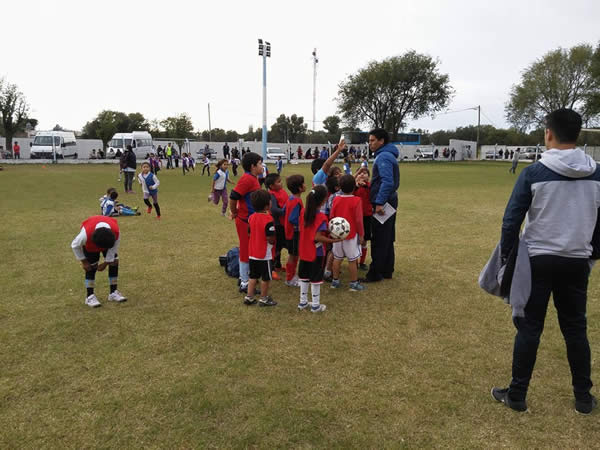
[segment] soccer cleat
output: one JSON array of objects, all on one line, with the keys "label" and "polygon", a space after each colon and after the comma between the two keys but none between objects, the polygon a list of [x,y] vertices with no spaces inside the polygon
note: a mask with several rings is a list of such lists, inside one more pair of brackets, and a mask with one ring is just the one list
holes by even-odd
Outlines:
[{"label": "soccer cleat", "polygon": [[323,276],[323,280],[327,282],[331,282],[333,280],[332,275],[329,271],[329,273],[326,271]]},{"label": "soccer cleat", "polygon": [[86,298],[85,303],[87,305],[93,308],[99,307],[102,305],[101,304],[98,300],[95,294],[92,294]]},{"label": "soccer cleat", "polygon": [[157,216],[156,218],[157,220],[161,220],[161,216]]},{"label": "soccer cleat", "polygon": [[247,293],[248,288],[248,284],[247,282],[243,282],[239,284],[239,292],[242,293]]},{"label": "soccer cleat", "polygon": [[147,213],[150,214],[152,211],[152,207],[148,207],[147,209]]},{"label": "soccer cleat", "polygon": [[277,302],[272,299],[272,297],[268,296],[264,297],[261,297],[259,301],[259,306],[264,307],[273,306],[277,305]]},{"label": "soccer cleat", "polygon": [[314,304],[311,308],[311,312],[314,313],[320,313],[325,311],[326,309],[326,305],[322,304],[321,304],[314,306]]},{"label": "soccer cleat", "polygon": [[352,291],[356,292],[357,291],[362,291],[366,289],[366,287],[361,284],[357,281],[353,282],[352,281],[349,285],[349,290]]},{"label": "soccer cleat", "polygon": [[525,412],[528,410],[527,406],[526,401],[517,401],[510,399],[508,394],[509,390],[508,388],[498,388],[494,387],[491,391],[491,395],[495,400],[516,411],[521,412]]},{"label": "soccer cleat", "polygon": [[340,279],[333,279],[330,286],[332,289],[336,289],[340,288],[341,284],[339,280]]},{"label": "soccer cleat", "polygon": [[308,302],[304,303],[299,303],[297,307],[299,311],[301,311],[307,309],[307,308],[312,305]]},{"label": "soccer cleat", "polygon": [[594,395],[590,395],[590,400],[586,401],[575,400],[575,410],[578,414],[587,415],[591,414],[593,410],[597,407],[597,400]]},{"label": "soccer cleat", "polygon": [[126,297],[121,294],[118,290],[116,290],[114,291],[108,295],[108,299],[109,301],[120,302],[124,302],[128,299]]},{"label": "soccer cleat", "polygon": [[257,300],[254,298],[246,295],[244,298],[243,303],[246,305],[253,305],[257,303]]},{"label": "soccer cleat", "polygon": [[297,287],[299,286],[299,282],[297,280],[293,279],[292,280],[286,281],[285,282],[286,285],[290,287]]}]

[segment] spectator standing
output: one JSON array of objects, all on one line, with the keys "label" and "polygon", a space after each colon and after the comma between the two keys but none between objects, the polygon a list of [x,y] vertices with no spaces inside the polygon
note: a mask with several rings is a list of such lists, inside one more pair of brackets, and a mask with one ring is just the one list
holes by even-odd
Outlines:
[{"label": "spectator standing", "polygon": [[373,166],[370,193],[370,200],[374,210],[372,221],[371,255],[372,261],[365,278],[365,282],[375,282],[380,281],[384,278],[391,278],[394,271],[395,255],[394,250],[396,213],[392,214],[383,224],[376,219],[376,215],[385,215],[384,205],[389,204],[392,208],[397,209],[398,205],[397,191],[399,186],[399,168],[397,160],[399,153],[397,148],[389,142],[389,135],[384,129],[379,128],[369,131],[369,148],[376,156]]},{"label": "spectator standing", "polygon": [[132,150],[131,145],[128,145],[124,153],[120,159],[120,166],[122,171],[124,175],[124,189],[126,193],[133,193],[132,184],[136,169],[136,156]]},{"label": "spectator standing", "polygon": [[456,151],[453,147],[450,152],[450,161],[455,161]]},{"label": "spectator standing", "polygon": [[166,148],[167,167],[165,168],[170,169],[174,168],[173,167],[173,154],[172,156],[173,151],[172,147],[170,142],[169,142]]},{"label": "spectator standing", "polygon": [[328,159],[329,155],[329,153],[326,147],[324,145],[320,153],[319,158],[326,160]]},{"label": "spectator standing", "polygon": [[13,146],[14,158],[15,159],[21,159],[20,156],[20,146],[19,146],[17,141],[15,141]]},{"label": "spectator standing", "polygon": [[519,159],[520,152],[520,148],[517,148],[517,149],[514,154],[511,167],[509,170],[509,172],[515,174]]},{"label": "spectator standing", "polygon": [[504,214],[500,247],[501,261],[506,262],[516,246],[520,248],[519,237],[523,220],[528,218],[520,239],[526,244],[531,272],[531,291],[525,306],[520,308],[513,304],[513,323],[517,330],[513,350],[512,379],[508,388],[492,388],[492,395],[495,400],[519,412],[527,411],[526,398],[535,363],[550,296],[552,294],[561,331],[565,340],[575,402],[575,411],[581,414],[590,414],[597,406],[597,400],[591,393],[591,353],[587,333],[587,320],[586,315],[588,280],[593,260],[600,258],[600,225],[598,221],[598,209],[600,205],[600,171],[595,161],[575,145],[582,126],[581,115],[570,109],[560,109],[546,115],[545,144],[548,149],[540,160],[524,169],[517,180]]},{"label": "spectator standing", "polygon": [[226,142],[223,147],[222,149],[223,151],[223,158],[225,159],[229,159],[230,157],[230,148],[227,142]]}]

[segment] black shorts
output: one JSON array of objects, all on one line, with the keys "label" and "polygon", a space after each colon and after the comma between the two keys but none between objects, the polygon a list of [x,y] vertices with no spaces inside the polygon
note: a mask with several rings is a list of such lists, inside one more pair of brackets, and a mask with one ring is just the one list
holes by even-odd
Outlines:
[{"label": "black shorts", "polygon": [[372,238],[372,228],[371,224],[372,220],[372,216],[363,216],[364,233],[364,240],[369,242]]},{"label": "black shorts", "polygon": [[286,248],[285,230],[284,226],[280,224],[276,224],[275,226],[276,236],[276,251],[280,251],[282,248]]},{"label": "black shorts", "polygon": [[299,231],[294,231],[294,235],[292,239],[291,240],[287,240],[286,245],[287,251],[288,249],[288,254],[292,256],[298,256],[299,254]]},{"label": "black shorts", "polygon": [[324,256],[317,256],[315,260],[311,262],[302,260],[299,261],[298,272],[299,279],[302,281],[309,281],[312,283],[323,283],[324,264],[325,258]]},{"label": "black shorts", "polygon": [[272,272],[274,269],[273,260],[261,260],[249,259],[249,278],[257,280],[262,278],[262,281],[272,281]]},{"label": "black shorts", "polygon": [[[86,251],[84,247],[83,251],[86,258],[88,262],[92,265],[99,263],[100,255],[101,252],[104,257],[106,257],[107,251],[108,250],[104,250],[100,252],[90,252]],[[115,256],[114,262],[118,262],[118,256],[116,253]]]}]

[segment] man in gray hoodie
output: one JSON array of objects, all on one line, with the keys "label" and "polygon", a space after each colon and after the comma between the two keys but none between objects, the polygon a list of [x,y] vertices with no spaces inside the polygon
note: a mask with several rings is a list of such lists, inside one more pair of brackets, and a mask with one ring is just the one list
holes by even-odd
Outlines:
[{"label": "man in gray hoodie", "polygon": [[524,317],[512,317],[517,330],[513,351],[512,380],[508,389],[492,388],[492,395],[494,399],[517,411],[527,411],[526,397],[544,324],[549,298],[552,293],[561,331],[565,340],[575,399],[575,410],[582,414],[590,414],[597,405],[596,398],[589,392],[592,386],[591,375],[590,348],[587,336],[586,305],[588,280],[592,261],[600,257],[600,226],[598,222],[598,209],[600,205],[600,170],[593,159],[575,146],[582,124],[580,115],[571,109],[559,109],[546,116],[545,142],[547,150],[538,161],[523,170],[517,180],[503,217],[501,244],[502,261],[507,259],[512,249],[517,244],[522,221],[527,218],[521,238],[526,242],[531,265],[531,293],[524,311]]}]

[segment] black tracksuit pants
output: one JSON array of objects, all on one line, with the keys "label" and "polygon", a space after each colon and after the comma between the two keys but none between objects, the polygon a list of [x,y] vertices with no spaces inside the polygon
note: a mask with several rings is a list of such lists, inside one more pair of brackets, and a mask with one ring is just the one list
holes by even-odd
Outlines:
[{"label": "black tracksuit pants", "polygon": [[512,380],[509,390],[510,399],[520,401],[525,399],[535,363],[541,335],[543,331],[546,313],[550,295],[552,293],[561,331],[565,340],[568,360],[572,376],[572,382],[575,398],[589,402],[592,384],[591,377],[590,348],[587,336],[587,323],[586,314],[587,290],[590,268],[588,259],[572,258],[550,255],[530,257],[532,276],[532,291],[525,310],[525,317],[515,317],[513,321],[517,331],[514,344],[512,372]]},{"label": "black tracksuit pants", "polygon": [[371,257],[372,261],[369,270],[365,277],[370,281],[379,281],[384,278],[391,278],[394,271],[395,257],[394,249],[395,235],[395,226],[396,214],[392,215],[387,221],[382,224],[376,219],[374,213],[371,219],[372,232],[371,243]]}]

